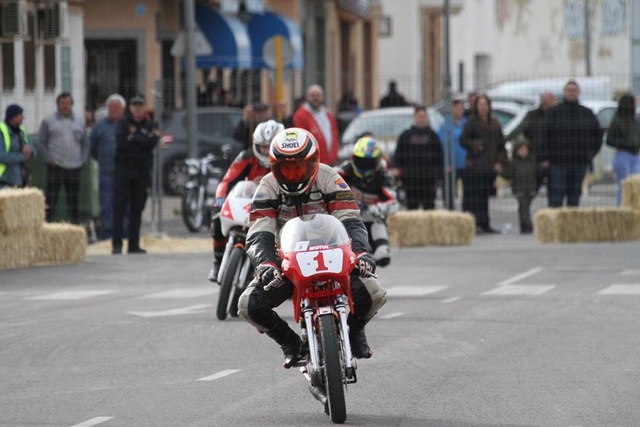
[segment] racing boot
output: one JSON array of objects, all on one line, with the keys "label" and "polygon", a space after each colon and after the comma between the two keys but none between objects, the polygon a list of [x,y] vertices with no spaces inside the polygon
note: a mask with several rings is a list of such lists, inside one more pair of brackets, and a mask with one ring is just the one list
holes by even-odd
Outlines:
[{"label": "racing boot", "polygon": [[363,321],[351,315],[348,319],[349,329],[349,338],[351,346],[351,351],[354,358],[361,359],[366,359],[371,358],[373,354],[368,344],[364,329],[366,322]]},{"label": "racing boot", "polygon": [[267,335],[279,344],[284,354],[285,360],[284,358],[283,366],[286,370],[295,365],[303,359],[302,350],[302,342],[299,335],[295,333],[283,319],[278,319],[277,325],[265,333]]},{"label": "racing boot", "polygon": [[222,259],[222,255],[221,255],[214,253],[214,258],[212,262],[212,267],[207,277],[207,278],[210,282],[217,283],[217,279]]}]

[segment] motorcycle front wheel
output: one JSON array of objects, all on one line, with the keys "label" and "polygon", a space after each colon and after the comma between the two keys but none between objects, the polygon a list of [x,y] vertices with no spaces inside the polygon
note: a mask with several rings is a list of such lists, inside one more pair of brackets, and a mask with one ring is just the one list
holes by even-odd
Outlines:
[{"label": "motorcycle front wheel", "polygon": [[185,189],[181,199],[181,208],[183,221],[187,229],[191,232],[198,232],[204,224],[204,216],[202,206],[199,206],[199,188],[191,188]]},{"label": "motorcycle front wheel", "polygon": [[[222,276],[216,313],[218,320],[225,320],[231,308],[230,305],[230,297],[232,292],[237,288],[235,285],[239,279],[242,265],[245,255],[244,250],[240,247],[236,247],[231,250],[228,262]],[[237,300],[236,302],[236,313],[237,311]],[[232,298],[232,302],[236,298]]]},{"label": "motorcycle front wheel", "polygon": [[323,315],[318,318],[322,350],[322,358],[324,369],[325,384],[327,396],[327,403],[330,417],[333,423],[340,424],[344,423],[347,417],[342,367],[341,359],[335,321],[333,315]]}]

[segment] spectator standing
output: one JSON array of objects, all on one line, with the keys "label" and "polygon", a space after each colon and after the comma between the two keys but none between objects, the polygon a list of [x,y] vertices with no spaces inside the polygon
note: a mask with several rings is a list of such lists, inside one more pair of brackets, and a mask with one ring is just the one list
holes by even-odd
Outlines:
[{"label": "spectator standing", "polygon": [[23,108],[16,104],[11,104],[6,107],[4,122],[0,123],[0,132],[2,139],[0,143],[0,189],[7,187],[17,187],[21,188],[28,185],[29,176],[26,162],[35,155],[35,147],[29,141],[27,130],[22,124],[24,120]]},{"label": "spectator standing", "polygon": [[293,111],[291,114],[284,118],[283,123],[286,129],[287,128],[294,127],[293,118],[293,116],[297,110],[299,108],[305,103],[305,99],[304,95],[299,97],[295,98],[294,102]]},{"label": "spectator standing", "polygon": [[[545,116],[546,112],[557,105],[557,96],[551,92],[544,92],[540,94],[540,103],[539,107],[528,112],[522,121],[505,139],[509,141],[517,139],[522,134],[529,143],[529,147],[530,155],[537,160],[538,154],[542,142]],[[545,182],[547,169],[538,168],[537,183],[537,189]]]},{"label": "spectator standing", "polygon": [[407,106],[408,104],[403,95],[400,94],[397,90],[397,84],[395,80],[390,80],[388,84],[388,92],[385,96],[381,98],[380,103],[380,108],[398,107]]},{"label": "spectator standing", "polygon": [[497,120],[492,117],[491,101],[487,95],[478,95],[474,107],[475,112],[464,126],[461,138],[461,144],[467,151],[464,170],[462,176],[464,189],[463,198],[463,210],[472,213],[476,220],[476,228],[478,233],[497,233],[490,226],[490,221],[488,209],[489,199],[493,191],[496,174],[501,173],[507,158],[504,138],[501,126]]},{"label": "spectator standing", "polygon": [[438,180],[442,178],[443,166],[443,152],[440,139],[429,125],[428,113],[424,106],[416,106],[413,117],[414,125],[406,130],[399,136],[395,153],[395,164],[401,171],[402,182],[406,195],[406,207],[411,210],[417,209],[421,206],[425,209],[434,209],[436,192]]},{"label": "spectator standing", "polygon": [[243,111],[243,117],[234,130],[234,139],[241,143],[244,149],[252,150],[252,136],[257,125],[268,120],[270,117],[269,106],[266,104],[261,102],[257,102],[252,105],[245,107]]},{"label": "spectator standing", "polygon": [[578,99],[580,91],[579,85],[573,79],[565,84],[563,92],[563,102],[546,112],[540,155],[541,166],[548,169],[548,198],[549,208],[562,207],[565,196],[568,206],[578,206],[581,194],[583,181],[588,167],[592,159],[600,149],[602,142],[602,131],[594,114],[590,109],[580,104]]},{"label": "spectator standing", "polygon": [[113,94],[106,100],[107,113],[107,117],[97,122],[94,127],[90,135],[90,156],[98,162],[98,169],[100,217],[100,224],[98,234],[98,239],[111,239],[113,227],[113,210],[115,167],[116,139],[116,127],[118,123],[123,117],[126,106],[126,101],[120,94]]},{"label": "spectator standing", "polygon": [[52,222],[55,216],[59,194],[63,186],[65,190],[68,214],[71,222],[75,224],[79,224],[79,199],[81,168],[88,159],[89,153],[89,142],[85,127],[81,119],[72,112],[73,99],[70,93],[64,91],[56,97],[57,111],[43,120],[38,133],[38,149],[46,163],[46,188],[45,195],[47,207],[46,222]]},{"label": "spectator standing", "polygon": [[467,98],[468,108],[466,108],[464,112],[464,116],[468,118],[472,117],[475,113],[475,104],[478,96],[478,92],[474,91],[468,93]]},{"label": "spectator standing", "polygon": [[531,204],[537,192],[537,173],[538,165],[536,160],[529,148],[531,144],[521,135],[514,145],[512,160],[508,162],[502,174],[504,178],[510,180],[513,194],[517,199],[521,234],[530,234],[533,230],[533,226],[530,212]]},{"label": "spectator standing", "polygon": [[295,111],[293,118],[294,126],[308,131],[315,137],[318,143],[320,152],[320,162],[331,166],[336,162],[338,154],[338,149],[339,143],[337,122],[333,113],[324,106],[324,95],[323,90],[319,85],[313,84],[307,89],[306,96],[306,102]]},{"label": "spectator standing", "polygon": [[122,254],[122,235],[124,218],[127,206],[129,207],[128,254],[143,254],[147,252],[139,245],[141,218],[147,196],[147,192],[150,182],[150,174],[153,161],[153,150],[158,142],[160,133],[157,124],[147,119],[144,96],[136,95],[130,99],[129,112],[117,125],[116,130],[115,184],[112,248],[112,254]]},{"label": "spectator standing", "polygon": [[621,201],[622,189],[621,182],[631,175],[640,174],[640,124],[635,118],[636,103],[634,97],[630,94],[624,94],[620,99],[616,113],[612,121],[607,134],[606,141],[607,145],[616,149],[613,165],[617,180],[619,185],[617,199],[619,205]]},{"label": "spectator standing", "polygon": [[[440,128],[438,133],[443,151],[450,135],[452,135],[454,146],[453,152],[449,154],[455,161],[456,177],[461,177],[465,166],[467,152],[462,146],[460,142],[464,126],[467,122],[467,118],[464,114],[465,110],[463,101],[459,99],[453,101],[452,106],[452,114],[446,119],[444,124]],[[452,183],[452,200],[455,193],[455,189],[456,183]],[[448,161],[448,164],[453,163]]]}]

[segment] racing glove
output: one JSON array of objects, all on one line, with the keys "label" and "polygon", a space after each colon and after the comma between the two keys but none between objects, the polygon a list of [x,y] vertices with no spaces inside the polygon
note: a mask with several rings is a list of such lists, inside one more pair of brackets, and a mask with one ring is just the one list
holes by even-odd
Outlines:
[{"label": "racing glove", "polygon": [[376,265],[374,258],[367,252],[362,252],[357,255],[357,261],[356,268],[358,269],[360,278],[364,278],[375,277]]},{"label": "racing glove", "polygon": [[277,288],[281,287],[283,283],[283,279],[279,269],[274,263],[270,262],[266,262],[259,265],[256,269],[256,274],[255,276],[262,286],[265,291],[267,291],[273,288]]}]

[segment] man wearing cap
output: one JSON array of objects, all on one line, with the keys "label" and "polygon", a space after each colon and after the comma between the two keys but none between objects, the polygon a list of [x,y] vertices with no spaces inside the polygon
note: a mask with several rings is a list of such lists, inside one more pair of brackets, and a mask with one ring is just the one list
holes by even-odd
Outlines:
[{"label": "man wearing cap", "polygon": [[56,99],[57,111],[42,120],[38,135],[38,150],[46,163],[46,188],[45,195],[47,207],[46,218],[48,222],[52,222],[55,216],[58,198],[61,188],[65,188],[67,207],[70,221],[75,224],[79,224],[79,200],[81,169],[89,157],[89,143],[84,124],[81,119],[72,113],[73,99],[70,93],[64,92],[58,95]]},{"label": "man wearing cap", "polygon": [[147,189],[150,183],[150,176],[153,160],[153,150],[158,142],[160,133],[157,124],[147,118],[146,103],[144,96],[139,94],[131,98],[129,104],[129,113],[118,124],[116,128],[115,183],[112,245],[112,254],[122,254],[122,239],[124,216],[129,205],[128,254],[143,254],[147,252],[139,246],[141,218],[147,196]]},{"label": "man wearing cap", "polygon": [[11,104],[6,109],[4,122],[0,123],[0,130],[2,137],[0,144],[0,189],[7,187],[25,187],[28,183],[28,172],[26,168],[26,161],[35,155],[35,149],[32,143],[30,144],[26,129],[22,124],[24,119],[23,108],[16,104]]},{"label": "man wearing cap", "polygon": [[234,139],[241,143],[243,145],[243,149],[252,149],[252,135],[257,125],[270,119],[269,108],[267,104],[261,102],[257,102],[252,105],[244,108],[242,120],[239,122],[234,131]]}]

